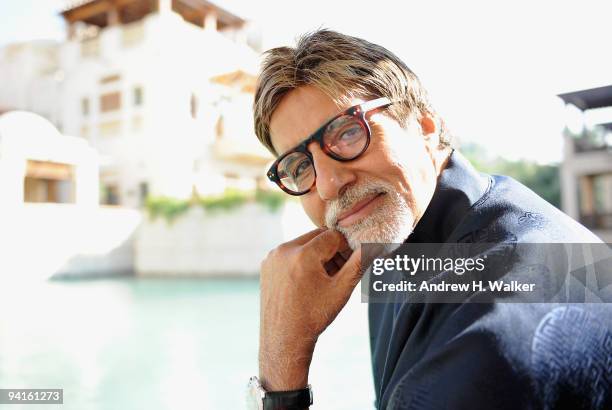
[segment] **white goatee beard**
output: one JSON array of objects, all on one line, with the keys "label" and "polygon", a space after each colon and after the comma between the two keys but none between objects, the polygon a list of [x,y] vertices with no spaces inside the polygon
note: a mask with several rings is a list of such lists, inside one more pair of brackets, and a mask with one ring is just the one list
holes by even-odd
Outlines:
[{"label": "white goatee beard", "polygon": [[[389,185],[381,181],[369,179],[358,185],[350,187],[337,199],[328,204],[325,215],[326,226],[339,231],[345,236],[351,249],[355,250],[363,243],[403,243],[412,232],[414,221],[414,215],[408,203]],[[381,204],[367,216],[346,227],[337,226],[338,215],[349,209],[358,202],[370,196],[383,193]]]}]

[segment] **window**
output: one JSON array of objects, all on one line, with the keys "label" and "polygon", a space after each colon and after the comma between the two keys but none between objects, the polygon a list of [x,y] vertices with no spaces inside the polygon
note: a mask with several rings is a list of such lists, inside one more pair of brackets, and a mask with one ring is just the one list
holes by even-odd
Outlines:
[{"label": "window", "polygon": [[74,203],[74,189],[73,166],[66,164],[42,161],[27,160],[26,175],[24,179],[24,202],[53,203]]},{"label": "window", "polygon": [[81,127],[80,136],[84,138],[88,138],[89,136],[89,127],[86,125],[82,125]]},{"label": "window", "polygon": [[133,88],[133,102],[134,106],[139,106],[143,105],[143,91],[142,87],[138,86]]},{"label": "window", "polygon": [[121,78],[122,77],[118,74],[114,74],[112,75],[106,76],[100,79],[100,84],[107,84],[119,81]]},{"label": "window", "polygon": [[133,117],[131,123],[132,131],[141,131],[143,126],[143,117],[139,115]]},{"label": "window", "polygon": [[219,140],[223,138],[225,130],[224,127],[224,119],[223,115],[220,115],[215,125],[215,136],[217,140]]},{"label": "window", "polygon": [[102,185],[101,199],[101,203],[105,205],[119,205],[119,189],[117,185],[109,184]]},{"label": "window", "polygon": [[190,110],[192,118],[196,119],[198,115],[198,99],[196,95],[192,93],[191,95],[190,102]]},{"label": "window", "polygon": [[81,99],[81,111],[83,116],[88,116],[90,111],[89,100],[87,97],[85,97]]},{"label": "window", "polygon": [[100,50],[100,43],[98,37],[94,37],[92,38],[86,39],[81,42],[81,55],[83,58],[94,57],[98,57]]},{"label": "window", "polygon": [[143,206],[146,202],[146,200],[149,194],[149,186],[147,182],[141,182],[139,185],[139,198],[141,206]]},{"label": "window", "polygon": [[[135,17],[139,15],[137,14],[129,15],[128,13],[124,13],[129,10],[129,4],[126,8],[126,6],[121,10],[122,18],[122,45],[125,47],[130,47],[139,44],[144,40],[145,34],[144,26],[143,21],[136,21],[132,23],[131,20]],[[133,6],[141,7],[141,4],[133,4]]]},{"label": "window", "polygon": [[113,92],[104,94],[100,96],[100,112],[106,112],[118,110],[121,108],[121,93],[117,91],[118,92]]},{"label": "window", "polygon": [[118,119],[113,121],[108,121],[100,123],[98,127],[98,131],[101,136],[109,136],[116,135],[121,133],[122,123]]}]

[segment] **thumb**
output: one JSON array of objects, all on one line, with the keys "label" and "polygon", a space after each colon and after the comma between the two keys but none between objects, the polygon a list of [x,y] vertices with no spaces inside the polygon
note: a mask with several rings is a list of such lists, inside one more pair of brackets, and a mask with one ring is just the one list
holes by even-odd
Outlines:
[{"label": "thumb", "polygon": [[337,280],[351,290],[355,287],[361,278],[363,274],[361,267],[362,267],[361,254],[361,246],[352,253],[350,257],[342,267],[338,273],[334,276]]}]

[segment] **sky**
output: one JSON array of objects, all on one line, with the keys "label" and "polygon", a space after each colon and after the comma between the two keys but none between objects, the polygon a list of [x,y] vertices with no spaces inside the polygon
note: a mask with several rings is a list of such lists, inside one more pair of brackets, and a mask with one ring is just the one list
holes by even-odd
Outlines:
[{"label": "sky", "polygon": [[[252,21],[263,30],[264,48],[282,45],[291,45],[300,34],[321,27],[327,27],[380,44],[397,54],[420,78],[428,90],[436,109],[444,118],[452,132],[463,142],[474,142],[483,145],[490,153],[512,159],[523,158],[545,163],[561,160],[562,140],[560,133],[567,114],[557,94],[580,89],[612,84],[612,55],[609,51],[612,36],[607,19],[612,11],[612,3],[608,1],[485,1],[380,1],[311,0],[306,2],[286,2],[267,0],[217,0],[216,4]],[[11,42],[45,38],[61,40],[64,36],[63,23],[56,13],[63,3],[59,0],[0,0],[0,46]]]}]

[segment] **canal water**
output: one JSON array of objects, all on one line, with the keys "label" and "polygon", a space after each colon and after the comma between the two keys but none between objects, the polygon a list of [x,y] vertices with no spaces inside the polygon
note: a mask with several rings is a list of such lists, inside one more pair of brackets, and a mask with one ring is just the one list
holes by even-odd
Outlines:
[{"label": "canal water", "polygon": [[[24,284],[1,284],[0,292],[0,388],[64,388],[64,405],[11,405],[10,409],[114,410],[171,409],[243,409],[246,383],[249,377],[257,373],[257,346],[259,312],[258,283],[255,279],[180,279],[123,277],[85,280],[61,280]],[[310,376],[315,398],[315,409],[371,409],[374,395],[371,376],[367,328],[367,309],[355,293],[344,311],[321,337],[316,349]]]}]

